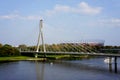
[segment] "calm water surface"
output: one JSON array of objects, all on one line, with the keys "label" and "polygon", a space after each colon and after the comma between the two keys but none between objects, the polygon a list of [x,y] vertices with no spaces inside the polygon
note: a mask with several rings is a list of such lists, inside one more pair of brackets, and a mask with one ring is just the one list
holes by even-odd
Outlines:
[{"label": "calm water surface", "polygon": [[70,61],[62,61],[52,62],[48,62],[42,63],[44,62],[30,61],[22,61],[14,62],[4,63],[0,63],[0,80],[120,80],[120,59],[116,60],[118,61],[118,73],[114,73],[114,65],[110,66],[110,70],[109,68],[109,65],[103,62],[104,60],[104,58],[97,58],[93,59],[86,60]]}]

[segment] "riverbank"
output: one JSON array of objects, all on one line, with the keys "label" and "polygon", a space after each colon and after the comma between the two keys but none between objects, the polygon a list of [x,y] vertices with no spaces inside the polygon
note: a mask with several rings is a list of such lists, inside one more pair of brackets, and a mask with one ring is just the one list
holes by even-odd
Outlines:
[{"label": "riverbank", "polygon": [[38,58],[26,56],[22,56],[8,57],[0,57],[0,62],[9,61],[7,62],[12,61],[23,61],[21,60],[26,61],[37,60],[41,61],[50,60],[57,60],[61,59],[66,60],[74,60],[87,59],[91,57],[85,56],[77,56],[63,55],[49,55],[48,57],[47,55],[45,59],[43,56],[38,56]]},{"label": "riverbank", "polygon": [[25,56],[17,56],[13,57],[0,57],[0,62],[5,61],[15,61],[28,60],[38,60],[42,61],[46,59],[42,58],[37,58]]}]

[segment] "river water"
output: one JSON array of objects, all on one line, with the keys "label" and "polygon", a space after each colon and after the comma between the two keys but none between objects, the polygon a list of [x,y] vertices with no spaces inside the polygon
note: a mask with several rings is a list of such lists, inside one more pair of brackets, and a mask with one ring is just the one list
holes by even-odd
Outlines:
[{"label": "river water", "polygon": [[93,59],[88,59],[72,61],[61,61],[47,62],[29,61],[20,61],[14,62],[0,63],[0,80],[120,80],[120,59],[116,60],[118,61],[117,66],[117,73],[114,72],[114,63],[112,63],[109,67],[109,64],[104,63],[104,58],[95,58]]}]

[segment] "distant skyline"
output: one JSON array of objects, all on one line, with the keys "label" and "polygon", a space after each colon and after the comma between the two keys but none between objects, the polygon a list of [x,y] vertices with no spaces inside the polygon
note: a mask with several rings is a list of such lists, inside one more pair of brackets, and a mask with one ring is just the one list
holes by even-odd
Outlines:
[{"label": "distant skyline", "polygon": [[116,46],[114,45],[120,46],[120,9],[120,0],[70,0],[0,0],[0,43],[5,44],[10,44],[14,46],[17,46],[21,44],[32,45],[36,45],[37,43],[39,27],[39,23],[40,19],[43,19],[43,30],[45,43],[49,44],[56,43],[74,42],[78,42],[82,40],[101,40],[105,41],[105,45],[111,45]]}]

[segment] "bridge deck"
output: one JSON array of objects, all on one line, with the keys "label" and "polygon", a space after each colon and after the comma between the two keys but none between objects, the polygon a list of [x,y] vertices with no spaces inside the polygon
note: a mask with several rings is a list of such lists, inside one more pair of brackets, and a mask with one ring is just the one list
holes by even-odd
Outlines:
[{"label": "bridge deck", "polygon": [[76,52],[42,52],[28,51],[21,51],[21,53],[28,54],[44,54],[49,55],[47,54],[56,55],[61,55],[59,54],[64,55],[84,55],[97,56],[110,57],[120,57],[120,54],[115,54],[101,53],[90,53]]}]

